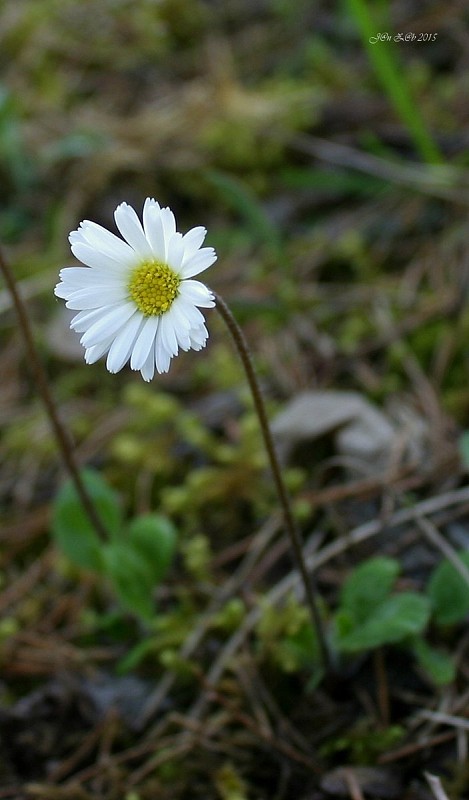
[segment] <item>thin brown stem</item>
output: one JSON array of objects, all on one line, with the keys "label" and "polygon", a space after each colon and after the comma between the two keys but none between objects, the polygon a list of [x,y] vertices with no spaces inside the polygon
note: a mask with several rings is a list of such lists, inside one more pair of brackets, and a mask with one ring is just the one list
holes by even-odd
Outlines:
[{"label": "thin brown stem", "polygon": [[52,428],[65,465],[73,482],[80,501],[89,519],[100,538],[104,540],[108,539],[107,531],[86,489],[74,456],[72,444],[67,431],[61,422],[49,385],[46,373],[38,354],[27,311],[18,289],[11,269],[0,247],[0,269],[5,279],[6,284],[11,295],[24,341],[29,364],[33,373],[34,379]]},{"label": "thin brown stem", "polygon": [[247,342],[241,329],[228,306],[220,295],[215,294],[216,306],[230,333],[243,365],[253,398],[270,464],[275,485],[282,509],[287,533],[290,539],[295,564],[301,576],[314,628],[317,633],[324,667],[329,675],[332,671],[332,663],[317,602],[318,593],[313,574],[309,574],[304,557],[301,536],[295,521],[287,488],[285,484],[280,464],[275,447],[269,423],[265,404]]}]

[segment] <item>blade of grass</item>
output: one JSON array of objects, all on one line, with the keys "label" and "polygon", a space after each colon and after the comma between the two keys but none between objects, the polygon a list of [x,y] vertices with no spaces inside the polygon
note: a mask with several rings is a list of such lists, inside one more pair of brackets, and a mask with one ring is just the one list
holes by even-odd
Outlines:
[{"label": "blade of grass", "polygon": [[371,196],[383,189],[383,182],[386,189],[387,184],[377,177],[336,170],[304,167],[288,167],[279,171],[279,177],[285,187],[291,189],[321,191],[340,196],[353,194]]},{"label": "blade of grass", "polygon": [[407,128],[412,138],[416,149],[422,159],[428,163],[441,163],[442,157],[427,128],[425,122],[415,101],[411,94],[398,63],[398,59],[393,42],[381,41],[372,44],[369,40],[375,37],[379,27],[371,13],[366,0],[346,0],[350,12],[359,28],[363,43],[367,50],[374,69],[389,98],[401,120]]}]

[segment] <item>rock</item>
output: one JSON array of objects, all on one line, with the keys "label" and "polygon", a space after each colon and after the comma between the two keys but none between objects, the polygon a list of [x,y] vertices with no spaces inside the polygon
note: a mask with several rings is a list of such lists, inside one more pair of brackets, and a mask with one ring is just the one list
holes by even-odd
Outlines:
[{"label": "rock", "polygon": [[336,448],[340,454],[370,462],[376,467],[378,461],[382,469],[386,466],[397,432],[387,416],[375,407],[358,392],[348,391],[305,391],[295,397],[273,421],[272,430],[281,454],[287,458],[295,446],[329,433],[334,435]]}]

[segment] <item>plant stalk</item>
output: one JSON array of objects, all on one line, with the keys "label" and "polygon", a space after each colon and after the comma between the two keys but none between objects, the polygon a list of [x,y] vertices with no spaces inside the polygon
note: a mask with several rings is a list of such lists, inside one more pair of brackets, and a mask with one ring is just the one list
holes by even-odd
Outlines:
[{"label": "plant stalk", "polygon": [[49,387],[48,379],[36,346],[26,307],[17,288],[15,279],[3,252],[0,247],[0,268],[13,301],[31,370],[54,434],[66,468],[72,480],[81,503],[90,521],[100,538],[105,542],[109,538],[105,527],[87,491],[74,456],[72,444],[68,433],[60,419],[56,405]]},{"label": "plant stalk", "polygon": [[275,485],[282,509],[286,530],[290,539],[295,564],[301,576],[304,587],[306,599],[314,628],[317,634],[323,663],[326,673],[330,675],[333,670],[332,663],[317,602],[318,593],[313,574],[309,574],[304,557],[301,536],[295,521],[287,488],[284,481],[281,467],[275,447],[268,419],[265,403],[246,339],[241,329],[228,306],[219,294],[214,293],[217,310],[227,326],[244,368],[250,388],[268,456]]}]

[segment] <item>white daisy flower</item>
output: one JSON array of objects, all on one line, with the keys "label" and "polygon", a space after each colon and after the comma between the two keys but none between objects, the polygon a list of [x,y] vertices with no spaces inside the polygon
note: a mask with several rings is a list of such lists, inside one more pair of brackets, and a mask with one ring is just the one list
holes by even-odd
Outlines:
[{"label": "white daisy flower", "polygon": [[86,220],[69,237],[72,252],[85,266],[64,268],[60,272],[61,281],[55,288],[56,296],[65,299],[67,308],[79,311],[72,320],[70,327],[83,335],[80,340],[85,349],[85,362],[91,365],[107,353],[106,367],[112,373],[117,373],[129,360],[132,370],[140,370],[144,380],[151,381],[155,371],[163,373],[168,371],[171,359],[180,350],[199,350],[205,346],[208,335],[201,309],[215,306],[213,295],[205,285],[191,278],[212,265],[217,257],[213,247],[201,247],[206,234],[205,227],[195,227],[183,235],[177,231],[174,215],[169,208],[161,208],[154,199],[146,198],[143,210],[143,227],[133,208],[125,203],[118,205],[114,217],[123,240],[96,223]]}]

